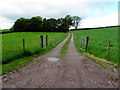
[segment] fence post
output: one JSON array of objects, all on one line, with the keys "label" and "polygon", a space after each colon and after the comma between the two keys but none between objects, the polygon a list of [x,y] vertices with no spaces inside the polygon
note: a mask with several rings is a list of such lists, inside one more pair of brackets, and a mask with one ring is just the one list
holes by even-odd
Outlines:
[{"label": "fence post", "polygon": [[80,47],[81,49],[81,38],[79,37],[78,39]]},{"label": "fence post", "polygon": [[86,49],[86,45],[85,47],[86,43],[85,39],[86,41],[85,37],[83,40],[84,42],[83,47],[84,45],[83,49],[85,50]]},{"label": "fence post", "polygon": [[48,45],[48,35],[46,35],[46,48]]},{"label": "fence post", "polygon": [[41,44],[41,48],[43,48],[43,35],[40,36]]},{"label": "fence post", "polygon": [[82,47],[82,36],[81,38],[81,49]]},{"label": "fence post", "polygon": [[89,45],[88,47],[89,43],[89,36],[87,36],[86,39],[86,49],[84,50],[88,51]]},{"label": "fence post", "polygon": [[82,48],[84,51],[84,38],[82,38]]},{"label": "fence post", "polygon": [[84,38],[82,38],[82,48],[84,51]]},{"label": "fence post", "polygon": [[110,41],[108,41],[107,53],[107,57],[109,57],[110,53]]},{"label": "fence post", "polygon": [[23,39],[23,51],[25,54],[25,39]]}]

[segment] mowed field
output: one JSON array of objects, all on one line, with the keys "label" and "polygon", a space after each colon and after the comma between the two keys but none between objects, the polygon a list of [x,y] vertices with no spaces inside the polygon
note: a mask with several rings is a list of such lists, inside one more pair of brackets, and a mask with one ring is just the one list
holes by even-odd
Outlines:
[{"label": "mowed field", "polygon": [[[13,32],[15,33],[2,34],[2,63],[4,64],[9,62],[15,59],[20,58],[24,56],[23,52],[23,48],[22,44],[24,38],[25,40],[25,48],[27,52],[26,53],[27,55],[31,55],[37,53],[41,53],[46,50],[46,51],[49,50],[55,46],[59,43],[64,39],[65,39],[67,35],[66,33],[62,33],[48,32],[49,33],[43,32]],[[45,39],[45,35],[48,35],[48,47],[45,48],[44,46],[43,50],[40,46],[40,35],[44,35],[44,41]]]},{"label": "mowed field", "polygon": [[[117,64],[118,62],[118,27],[111,27],[109,28],[94,29],[84,30],[80,30],[74,31],[75,39],[75,43],[78,49],[78,50],[82,51],[80,48],[80,44],[79,37],[85,37],[89,36],[90,40],[89,41],[89,50],[87,52],[91,54],[100,58],[104,58],[107,59],[107,60]],[[108,41],[110,41],[110,55],[107,57],[106,58],[107,53]]]}]

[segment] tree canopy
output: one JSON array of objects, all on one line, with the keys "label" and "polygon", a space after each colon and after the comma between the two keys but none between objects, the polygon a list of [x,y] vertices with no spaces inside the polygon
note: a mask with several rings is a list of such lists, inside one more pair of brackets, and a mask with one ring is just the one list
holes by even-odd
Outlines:
[{"label": "tree canopy", "polygon": [[78,16],[73,16],[73,25],[75,28],[76,29],[78,28],[80,21],[81,23],[82,18],[81,18]]},{"label": "tree canopy", "polygon": [[12,28],[14,30],[12,31],[19,32],[65,32],[69,31],[70,26],[71,26],[75,25],[73,21],[74,20],[73,17],[72,17],[69,15],[65,16],[67,17],[62,18],[54,19],[56,18],[51,18],[49,19],[43,18],[39,16],[33,17],[29,19],[28,19],[21,17],[20,19],[16,20]]}]

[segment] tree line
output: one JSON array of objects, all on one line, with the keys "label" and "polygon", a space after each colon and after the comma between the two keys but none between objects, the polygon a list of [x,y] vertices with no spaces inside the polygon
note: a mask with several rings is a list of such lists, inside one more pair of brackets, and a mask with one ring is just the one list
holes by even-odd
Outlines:
[{"label": "tree line", "polygon": [[68,15],[63,18],[57,18],[59,19],[51,18],[49,19],[43,18],[40,16],[33,17],[29,19],[28,19],[21,17],[20,19],[16,20],[12,28],[11,29],[12,31],[17,32],[68,32],[70,27],[73,26],[76,28],[77,28],[79,23],[81,20],[81,18],[77,16],[72,17],[69,15]]}]

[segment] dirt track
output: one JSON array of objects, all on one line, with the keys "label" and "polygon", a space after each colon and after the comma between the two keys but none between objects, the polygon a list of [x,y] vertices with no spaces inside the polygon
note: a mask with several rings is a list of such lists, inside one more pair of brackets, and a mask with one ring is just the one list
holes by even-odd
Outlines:
[{"label": "dirt track", "polygon": [[[114,80],[111,75],[107,73],[104,69],[97,64],[91,60],[87,58],[78,52],[75,47],[74,42],[72,37],[70,44],[69,45],[68,54],[64,57],[62,57],[59,53],[62,46],[66,40],[65,40],[60,44],[48,53],[44,55],[39,57],[32,63],[18,70],[14,73],[10,75],[8,75],[4,78],[3,79],[3,88],[113,88],[118,87],[117,83],[118,82]],[[53,61],[47,60],[53,57],[59,59],[55,61]]]}]

